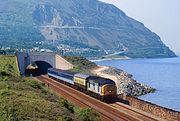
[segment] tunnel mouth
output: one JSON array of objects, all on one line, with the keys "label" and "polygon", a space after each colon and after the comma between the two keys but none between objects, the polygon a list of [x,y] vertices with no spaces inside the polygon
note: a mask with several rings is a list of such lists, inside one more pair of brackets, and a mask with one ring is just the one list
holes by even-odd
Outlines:
[{"label": "tunnel mouth", "polygon": [[46,75],[47,74],[47,70],[50,68],[52,68],[52,66],[48,63],[44,61],[36,61],[31,65],[36,65],[32,67],[35,67],[33,68],[26,68],[25,73],[26,75],[31,76],[35,76]]}]

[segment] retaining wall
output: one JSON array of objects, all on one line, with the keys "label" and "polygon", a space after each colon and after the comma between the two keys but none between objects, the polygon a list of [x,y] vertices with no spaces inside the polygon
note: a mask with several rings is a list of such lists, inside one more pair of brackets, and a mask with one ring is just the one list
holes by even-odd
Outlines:
[{"label": "retaining wall", "polygon": [[126,100],[129,101],[129,105],[136,108],[144,111],[155,115],[161,118],[171,121],[180,121],[180,112],[176,111],[166,108],[159,106],[155,104],[153,104],[149,102],[133,97],[129,96],[126,96]]}]

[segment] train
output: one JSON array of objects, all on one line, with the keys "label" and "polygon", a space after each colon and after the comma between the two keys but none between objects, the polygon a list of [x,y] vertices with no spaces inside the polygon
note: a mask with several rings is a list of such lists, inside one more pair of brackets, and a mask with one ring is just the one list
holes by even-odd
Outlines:
[{"label": "train", "polygon": [[51,78],[57,81],[65,84],[88,95],[104,102],[110,103],[115,101],[114,100],[117,98],[117,88],[115,83],[113,80],[101,77],[84,74],[79,73],[75,73],[68,71],[58,69],[54,68],[49,68],[47,72],[47,75]]}]

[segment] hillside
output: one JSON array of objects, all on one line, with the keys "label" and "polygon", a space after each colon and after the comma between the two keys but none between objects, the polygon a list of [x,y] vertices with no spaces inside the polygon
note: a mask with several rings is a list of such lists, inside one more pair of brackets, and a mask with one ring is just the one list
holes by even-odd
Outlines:
[{"label": "hillside", "polygon": [[69,71],[80,73],[89,74],[91,75],[92,73],[91,74],[90,69],[95,68],[98,66],[93,62],[92,62],[87,59],[83,57],[73,56],[64,56],[64,60],[65,59],[69,62],[74,65],[74,68]]},{"label": "hillside", "polygon": [[35,46],[38,46],[42,48],[48,48],[53,50],[57,50],[57,48],[64,50],[64,55],[82,55],[88,57],[97,57],[99,58],[105,55],[116,53],[118,53],[117,56],[126,56],[134,58],[137,57],[144,57],[148,58],[157,57],[173,57],[176,55],[165,45],[164,45],[159,36],[147,28],[141,23],[129,17],[122,11],[113,5],[104,3],[96,0],[37,0],[28,0],[24,1],[20,0],[7,0],[1,2],[0,15],[0,46],[9,46],[17,48],[31,48]]},{"label": "hillside", "polygon": [[[82,109],[79,108],[74,106],[66,100],[58,96],[50,89],[43,83],[33,80],[29,78],[21,78],[17,76],[17,65],[13,62],[15,62],[15,57],[4,56],[0,56],[0,111],[0,120],[3,121],[10,121],[14,120],[19,121],[33,121],[31,120],[38,121],[73,121],[81,121],[85,120],[94,121],[98,121],[99,117],[97,113],[93,110],[88,108]],[[5,61],[5,60],[9,60],[10,61]],[[12,63],[12,66],[8,66],[11,65]]]}]

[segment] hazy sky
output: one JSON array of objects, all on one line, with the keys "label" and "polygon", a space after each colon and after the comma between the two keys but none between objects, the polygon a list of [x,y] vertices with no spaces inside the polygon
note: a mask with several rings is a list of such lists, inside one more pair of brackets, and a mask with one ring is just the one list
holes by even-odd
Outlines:
[{"label": "hazy sky", "polygon": [[159,35],[164,43],[174,51],[177,53],[180,53],[180,0],[99,0],[106,2],[111,3],[118,7],[122,10],[129,16],[139,21],[144,23],[146,27],[147,27]]}]

